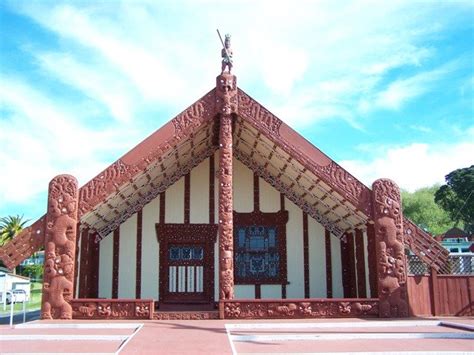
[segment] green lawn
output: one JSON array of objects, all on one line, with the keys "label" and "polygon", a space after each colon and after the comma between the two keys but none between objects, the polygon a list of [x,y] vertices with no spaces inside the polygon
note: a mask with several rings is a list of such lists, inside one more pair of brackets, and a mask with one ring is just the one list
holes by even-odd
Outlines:
[{"label": "green lawn", "polygon": [[[32,282],[31,285],[30,296],[30,300],[26,304],[26,311],[30,311],[37,310],[41,308],[42,288],[42,283],[38,282]],[[3,302],[0,306],[0,315],[9,314],[11,305],[7,304],[6,311],[3,310]],[[23,309],[23,303],[16,303],[14,306],[14,313],[21,312]]]}]

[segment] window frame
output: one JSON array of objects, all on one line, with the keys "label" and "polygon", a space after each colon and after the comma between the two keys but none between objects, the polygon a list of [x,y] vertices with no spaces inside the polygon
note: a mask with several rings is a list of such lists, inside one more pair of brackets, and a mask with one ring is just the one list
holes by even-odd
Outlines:
[{"label": "window frame", "polygon": [[[288,221],[288,211],[284,210],[272,213],[266,213],[258,211],[254,211],[249,213],[242,213],[234,211],[233,215],[234,219],[234,284],[239,285],[272,284],[287,284],[288,277],[287,272],[287,254],[286,231],[286,225]],[[243,278],[238,276],[237,273],[236,252],[238,249],[238,231],[240,227],[250,227],[252,226],[274,227],[276,230],[276,241],[279,258],[279,275],[276,277],[267,277],[263,278],[247,277]]]}]

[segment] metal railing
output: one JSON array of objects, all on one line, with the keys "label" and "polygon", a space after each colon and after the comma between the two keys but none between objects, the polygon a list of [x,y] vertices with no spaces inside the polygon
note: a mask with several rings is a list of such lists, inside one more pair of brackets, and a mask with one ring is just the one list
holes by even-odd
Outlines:
[{"label": "metal railing", "polygon": [[26,319],[26,309],[27,295],[25,290],[15,290],[15,292],[12,291],[14,290],[7,290],[5,295],[4,302],[4,309],[5,309],[8,296],[9,293],[10,295],[10,320],[9,322],[10,328],[13,328],[14,305],[16,303],[16,294],[23,294],[24,296],[22,304],[23,304],[23,323],[25,323]]}]

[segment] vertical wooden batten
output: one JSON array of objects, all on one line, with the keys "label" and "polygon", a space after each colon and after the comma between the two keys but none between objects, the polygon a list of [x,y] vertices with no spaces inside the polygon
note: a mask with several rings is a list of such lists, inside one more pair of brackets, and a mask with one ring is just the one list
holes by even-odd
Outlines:
[{"label": "vertical wooden batten", "polygon": [[120,241],[120,226],[114,230],[113,235],[113,262],[112,285],[112,298],[118,298],[118,292],[119,270],[119,263]]},{"label": "vertical wooden batten", "polygon": [[332,261],[331,248],[330,231],[326,229],[325,230],[325,244],[326,266],[326,282],[327,298],[332,298],[333,296],[332,279]]},{"label": "vertical wooden batten", "polygon": [[309,272],[310,274],[309,265],[309,238],[308,233],[309,235],[308,226],[308,214],[305,212],[303,212],[303,258],[304,280],[304,298],[310,298],[310,277]]},{"label": "vertical wooden batten", "polygon": [[362,298],[366,298],[367,296],[366,286],[365,269],[365,257],[364,244],[363,233],[360,229],[356,229],[355,239],[356,257],[357,281],[357,297]]},{"label": "vertical wooden batten", "polygon": [[136,242],[136,284],[135,297],[139,300],[141,297],[141,281],[142,259],[142,240],[143,218],[143,212],[141,208],[137,213],[137,219]]}]

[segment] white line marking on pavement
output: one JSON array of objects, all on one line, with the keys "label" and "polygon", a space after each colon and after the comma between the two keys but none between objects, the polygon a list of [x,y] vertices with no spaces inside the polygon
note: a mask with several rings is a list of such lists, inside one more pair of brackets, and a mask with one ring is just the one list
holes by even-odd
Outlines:
[{"label": "white line marking on pavement", "polygon": [[314,323],[252,323],[238,324],[234,323],[226,324],[229,330],[246,329],[290,329],[321,328],[368,328],[391,327],[405,327],[438,326],[443,322],[437,321],[366,321],[364,322],[336,322]]},{"label": "white line marking on pavement", "polygon": [[333,334],[320,333],[318,334],[282,334],[260,335],[232,335],[232,340],[242,342],[257,342],[280,341],[305,340],[350,340],[371,339],[375,339],[379,340],[384,339],[474,339],[474,334],[466,333],[387,333],[367,333],[347,334],[349,333]]},{"label": "white line marking on pavement", "polygon": [[233,355],[237,355],[238,354],[235,348],[230,331],[228,327],[228,324],[225,324],[226,331],[231,348],[232,352]]},{"label": "white line marking on pavement", "polygon": [[36,323],[34,324],[24,323],[22,324],[18,324],[13,328],[24,329],[86,329],[134,329],[139,327],[143,325],[143,323]]},{"label": "white line marking on pavement", "polygon": [[122,341],[126,339],[129,335],[83,335],[45,334],[25,334],[23,335],[0,335],[0,341],[76,341],[80,340],[87,341]]},{"label": "white line marking on pavement", "polygon": [[121,351],[132,338],[143,328],[143,324],[141,324],[131,335],[127,337],[127,339],[123,342],[122,343],[119,347],[115,353],[115,355],[118,355]]},{"label": "white line marking on pavement", "polygon": [[[376,352],[370,352],[363,351],[359,352],[343,352],[345,353],[337,352],[333,352],[327,353],[329,352],[311,353],[285,353],[285,355],[334,355],[338,354],[351,355],[407,355],[411,354],[418,355],[472,355],[472,352],[458,351],[404,351],[388,352],[384,351]],[[276,353],[262,353],[240,353],[240,355],[273,355]]]}]

